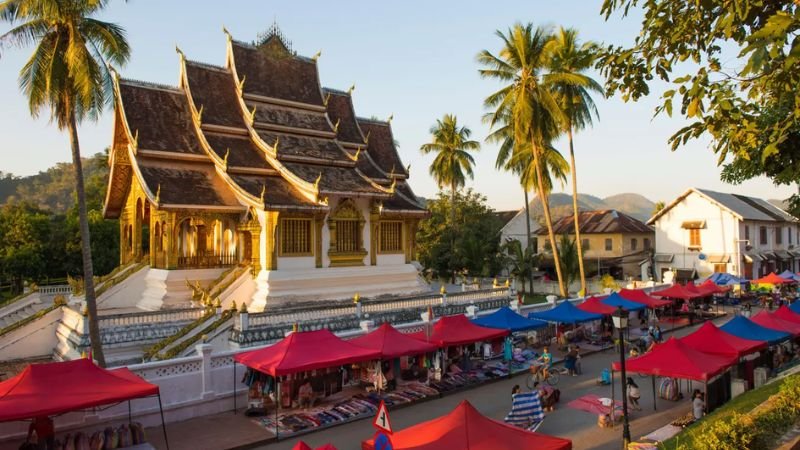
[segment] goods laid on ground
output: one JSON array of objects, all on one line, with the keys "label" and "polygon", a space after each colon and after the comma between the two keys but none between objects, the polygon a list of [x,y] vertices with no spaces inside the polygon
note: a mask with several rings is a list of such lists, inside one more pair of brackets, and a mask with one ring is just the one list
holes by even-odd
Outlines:
[{"label": "goods laid on ground", "polygon": [[[55,440],[55,444],[52,450],[110,450],[128,448],[139,445],[146,444],[146,440],[143,426],[137,422],[129,426],[124,424],[116,428],[108,427],[102,431],[98,431],[90,435],[82,432],[78,432],[74,434],[67,434]],[[39,448],[36,444],[26,443],[19,449],[34,449]]]}]

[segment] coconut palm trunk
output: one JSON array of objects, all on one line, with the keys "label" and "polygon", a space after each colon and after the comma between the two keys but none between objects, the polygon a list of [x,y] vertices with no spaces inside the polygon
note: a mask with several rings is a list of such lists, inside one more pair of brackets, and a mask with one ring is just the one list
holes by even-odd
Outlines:
[{"label": "coconut palm trunk", "polygon": [[455,182],[452,182],[450,187],[451,189],[451,215],[450,219],[451,223],[451,253],[450,257],[451,275],[451,283],[454,284],[456,283],[455,272],[456,272],[455,263],[456,259],[455,254],[456,226],[456,191]]},{"label": "coconut palm trunk", "polygon": [[568,134],[570,158],[570,165],[572,181],[572,189],[573,213],[575,233],[575,241],[577,252],[579,267],[581,292],[583,296],[587,295],[586,286],[586,280],[584,267],[582,243],[580,234],[578,200],[578,191],[577,184],[576,165],[573,144],[573,136],[571,122],[568,126]]},{"label": "coconut palm trunk", "polygon": [[85,300],[88,313],[90,339],[93,358],[101,368],[106,366],[103,352],[99,326],[93,276],[93,268],[88,217],[85,196],[85,192],[80,149],[74,110],[69,112],[68,126],[75,176],[75,182],[79,216],[79,226],[81,241],[81,248],[83,268]]},{"label": "coconut palm trunk", "polygon": [[[530,216],[530,212],[528,190],[527,186],[524,186],[524,195],[526,218],[526,249],[530,250],[531,246],[531,237]],[[533,294],[533,277],[532,268],[529,264],[526,270],[528,275],[529,289],[529,294]]]},{"label": "coconut palm trunk", "polygon": [[[543,208],[544,214],[553,256],[555,268],[559,286],[560,296],[567,298],[567,293],[564,284],[557,244],[555,238],[549,208],[549,200],[542,181],[537,184],[538,191]],[[532,149],[537,179],[541,181],[544,179],[543,174],[539,151],[536,147],[536,144],[532,144]],[[532,141],[535,142],[535,137]]]}]

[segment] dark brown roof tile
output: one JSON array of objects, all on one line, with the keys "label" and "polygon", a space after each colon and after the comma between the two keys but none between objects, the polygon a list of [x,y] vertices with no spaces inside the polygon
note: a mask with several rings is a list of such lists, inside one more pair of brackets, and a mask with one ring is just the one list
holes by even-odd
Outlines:
[{"label": "dark brown roof tile", "polygon": [[260,197],[263,188],[265,201],[268,209],[271,207],[279,208],[284,207],[316,207],[316,205],[303,196],[284,179],[276,176],[240,175],[232,175],[232,179],[243,189],[255,197]]},{"label": "dark brown roof tile", "polygon": [[[323,113],[319,113],[283,107],[264,103],[255,104],[256,109],[255,118],[255,123],[261,123],[296,128],[306,130],[311,130],[329,132],[334,132],[330,124]],[[248,105],[251,111],[254,105],[251,101]]]},{"label": "dark brown roof tile", "polygon": [[369,135],[368,151],[370,155],[380,168],[387,173],[393,173],[403,175],[408,175],[407,171],[400,158],[394,142],[394,140],[389,123],[385,122],[380,122],[362,118],[358,118],[358,124],[362,131]]},{"label": "dark brown roof tile", "polygon": [[257,131],[264,142],[272,147],[278,139],[278,159],[289,156],[294,156],[318,159],[322,162],[327,161],[333,161],[352,162],[343,151],[337,142],[332,139],[318,138],[284,134],[280,134],[266,131]]},{"label": "dark brown roof tile", "polygon": [[324,93],[328,99],[327,109],[331,122],[335,124],[338,122],[337,139],[344,142],[359,144],[364,144],[364,138],[358,126],[350,94],[339,91],[329,89],[325,89]]},{"label": "dark brown roof tile", "polygon": [[237,94],[232,74],[221,68],[214,68],[187,60],[186,65],[186,74],[195,107],[198,111],[203,107],[202,123],[240,128],[246,128],[240,104],[237,99]]},{"label": "dark brown roof tile", "polygon": [[[599,210],[595,211],[581,211],[578,216],[579,220],[580,232],[584,234],[632,233],[653,233],[653,229],[642,222],[630,216],[615,210]],[[574,234],[574,219],[572,214],[559,220],[553,224],[554,233],[559,235],[566,234]],[[548,233],[545,227],[536,232],[541,235]]]},{"label": "dark brown roof tile", "polygon": [[295,174],[304,180],[310,183],[315,183],[321,173],[320,190],[324,192],[349,192],[359,194],[379,194],[388,195],[374,187],[367,181],[356,173],[354,168],[317,165],[288,162],[283,164]]},{"label": "dark brown roof tile", "polygon": [[214,151],[219,157],[224,159],[227,152],[230,150],[228,154],[228,165],[232,167],[263,168],[270,168],[261,152],[252,142],[248,136],[236,136],[205,132],[205,138]]},{"label": "dark brown roof tile", "polygon": [[165,205],[174,204],[204,206],[224,206],[237,207],[241,206],[226,184],[215,171],[212,164],[182,163],[171,162],[165,165],[164,160],[157,160],[149,158],[137,157],[137,165],[148,188],[153,195],[159,195],[160,202]]},{"label": "dark brown roof tile", "polygon": [[233,52],[238,78],[245,79],[244,92],[285,100],[321,106],[323,106],[316,64],[304,58],[300,58],[292,55],[279,55],[234,41],[233,46]]}]

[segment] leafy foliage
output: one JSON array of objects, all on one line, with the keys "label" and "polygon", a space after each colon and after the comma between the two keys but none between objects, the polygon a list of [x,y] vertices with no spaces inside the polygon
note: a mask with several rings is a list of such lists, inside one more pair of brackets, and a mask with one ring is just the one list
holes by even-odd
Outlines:
[{"label": "leafy foliage", "polygon": [[[440,191],[436,198],[428,201],[427,206],[431,214],[429,218],[421,222],[417,236],[419,262],[436,277],[451,277],[453,268],[472,276],[494,276],[502,267],[499,249],[499,234],[502,224],[487,204],[485,197],[469,189],[457,193],[454,210],[457,227],[450,227],[449,214],[451,210],[451,197]],[[451,248],[451,239],[456,245]]]},{"label": "leafy foliage", "polygon": [[538,264],[541,256],[535,253],[536,250],[532,247],[523,248],[522,244],[519,240],[511,239],[501,246],[504,253],[504,265],[508,268],[510,277],[519,281],[520,291],[525,294],[526,284],[529,280],[529,276],[531,272]]},{"label": "leafy foliage", "polygon": [[[605,0],[601,11],[607,18],[618,11],[625,17],[631,8],[641,7],[645,11],[640,33],[632,47],[608,46],[597,64],[605,76],[607,93],[620,92],[625,100],[636,100],[649,94],[652,87],[666,83],[672,84],[660,92],[663,102],[655,113],[678,114],[691,122],[669,138],[673,151],[693,139],[710,137],[712,149],[724,166],[722,180],[737,183],[763,174],[779,185],[795,184],[800,177],[800,34],[800,3],[791,0],[683,1],[655,0]],[[796,194],[789,200],[795,213],[800,210],[800,196]]]},{"label": "leafy foliage", "polygon": [[575,240],[566,235],[561,235],[558,245],[560,254],[561,270],[567,286],[570,286],[576,279],[579,275],[579,262],[578,249]]},{"label": "leafy foliage", "polygon": [[434,153],[435,158],[429,169],[431,175],[440,187],[450,187],[456,189],[464,186],[467,177],[472,178],[475,161],[469,152],[480,150],[480,144],[476,141],[470,140],[471,130],[458,124],[456,116],[447,113],[442,119],[437,119],[436,124],[429,129],[433,139],[430,143],[423,144],[420,149],[423,154]]}]

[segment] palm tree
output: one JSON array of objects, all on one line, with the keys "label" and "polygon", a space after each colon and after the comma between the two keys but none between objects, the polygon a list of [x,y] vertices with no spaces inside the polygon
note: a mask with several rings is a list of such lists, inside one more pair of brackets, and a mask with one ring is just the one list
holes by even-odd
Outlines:
[{"label": "palm tree", "polygon": [[[496,160],[496,168],[511,172],[520,177],[520,182],[523,188],[525,209],[527,218],[526,225],[527,239],[526,248],[530,248],[531,241],[530,216],[530,204],[527,193],[532,190],[538,191],[538,181],[530,152],[525,150],[530,147],[525,142],[521,145],[515,145],[509,112],[504,110],[498,122],[502,125],[487,137],[487,141],[499,142],[500,146]],[[556,149],[548,145],[543,155],[542,159],[544,166],[544,192],[549,195],[553,187],[553,177],[563,184],[566,180],[569,169],[568,163]],[[484,116],[484,121],[491,122],[495,114],[491,113]],[[533,293],[533,276],[529,273],[530,292]]]},{"label": "palm tree", "polygon": [[111,77],[107,69],[107,63],[122,65],[127,61],[130,51],[123,29],[115,24],[92,18],[107,5],[107,0],[7,0],[0,3],[0,18],[14,27],[0,37],[0,49],[4,44],[20,47],[35,46],[35,51],[19,73],[19,86],[26,96],[31,114],[36,118],[43,110],[49,110],[51,119],[59,129],[68,131],[73,161],[79,214],[85,297],[89,318],[89,328],[93,357],[99,365],[105,366],[96,308],[91,249],[77,124],[85,118],[96,119],[113,96]]},{"label": "palm tree", "polygon": [[579,260],[576,241],[565,234],[560,236],[559,248],[561,257],[562,269],[567,285],[569,287],[579,274]]},{"label": "palm tree", "polygon": [[[509,114],[515,142],[529,144],[534,169],[537,179],[544,180],[544,164],[542,160],[546,148],[558,135],[564,116],[556,99],[543,81],[542,76],[549,60],[549,49],[552,36],[547,28],[533,28],[532,24],[523,25],[518,23],[505,33],[499,30],[495,33],[503,41],[503,46],[497,56],[485,49],[478,54],[478,60],[485,68],[478,71],[482,77],[495,79],[508,84],[485,99],[485,106],[495,110],[494,116],[490,121],[492,126],[502,123],[504,115]],[[567,294],[564,284],[549,208],[549,200],[544,190],[544,183],[538,183],[538,193],[543,209],[561,295],[566,298]]]},{"label": "palm tree", "polygon": [[502,249],[505,255],[505,264],[509,269],[509,274],[512,279],[520,281],[523,287],[519,292],[524,292],[525,281],[530,279],[532,268],[538,263],[538,256],[532,248],[528,247],[523,250],[521,243],[518,240],[512,239],[502,245]]},{"label": "palm tree", "polygon": [[577,178],[573,141],[573,132],[592,125],[592,116],[598,117],[597,110],[590,93],[604,94],[601,85],[584,73],[593,66],[598,50],[598,45],[590,41],[580,44],[577,30],[561,28],[557,31],[551,42],[549,72],[545,77],[546,84],[551,87],[565,117],[564,130],[567,134],[569,142],[570,164],[572,179],[573,214],[575,231],[575,244],[577,251],[582,295],[586,295],[586,280],[584,267],[582,243],[580,235]]},{"label": "palm tree", "polygon": [[429,172],[440,188],[446,186],[450,187],[451,201],[451,260],[452,282],[455,282],[455,267],[456,189],[465,186],[467,175],[471,180],[474,176],[472,168],[475,162],[470,152],[480,150],[479,142],[469,139],[471,135],[471,129],[458,125],[456,116],[451,114],[445,114],[442,119],[438,119],[435,125],[431,127],[430,132],[433,138],[432,142],[423,145],[419,148],[423,154],[436,153],[436,156],[430,167]]}]

